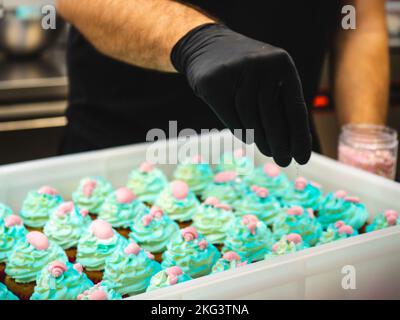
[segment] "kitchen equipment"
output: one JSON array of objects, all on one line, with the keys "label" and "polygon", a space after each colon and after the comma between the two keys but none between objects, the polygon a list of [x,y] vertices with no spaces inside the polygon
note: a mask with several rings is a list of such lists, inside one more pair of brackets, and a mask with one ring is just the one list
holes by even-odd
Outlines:
[{"label": "kitchen equipment", "polygon": [[[129,298],[132,299],[263,299],[357,299],[361,298],[400,299],[400,226],[397,226],[324,245],[266,261],[258,262],[238,269],[204,277],[174,286]],[[52,185],[58,189],[65,199],[68,199],[81,177],[89,175],[101,175],[111,180],[115,187],[124,185],[130,170],[146,159],[146,153],[150,151],[148,143],[138,145],[35,161],[0,167],[0,202],[5,202],[18,212],[21,202],[28,191],[44,184]],[[284,170],[292,180],[299,174],[322,184],[324,192],[346,189],[350,194],[361,197],[372,217],[380,210],[389,209],[399,210],[400,184],[338,162],[314,153],[308,165],[300,167],[294,164]],[[200,147],[212,144],[205,152],[211,153],[216,150],[221,150],[217,146],[231,136],[227,131],[195,139],[190,142]],[[154,152],[156,146],[167,155],[174,154],[181,143],[174,140],[160,141],[151,147]],[[343,285],[344,277],[352,271],[355,278],[356,290]],[[269,160],[257,151],[255,155],[255,163],[259,165]],[[160,165],[161,169],[171,176],[174,166],[170,165]]]}]

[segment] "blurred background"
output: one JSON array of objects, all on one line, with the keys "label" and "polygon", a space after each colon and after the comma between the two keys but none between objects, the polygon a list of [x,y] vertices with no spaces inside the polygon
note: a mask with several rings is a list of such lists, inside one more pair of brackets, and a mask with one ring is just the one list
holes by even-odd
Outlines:
[{"label": "blurred background", "polygon": [[[65,62],[66,41],[68,26],[58,19],[56,30],[42,30],[41,25],[41,17],[39,8],[44,4],[51,4],[53,1],[27,0],[23,1],[24,6],[17,0],[0,0],[0,138],[0,164],[10,163],[52,156],[57,154],[58,142],[66,122],[64,115],[66,107],[66,98],[68,91]],[[395,128],[400,134],[400,0],[387,0],[387,12],[388,30],[390,37],[391,73],[389,126]],[[340,129],[337,124],[334,107],[331,103],[329,92],[329,73],[327,67],[321,80],[320,92],[314,102],[313,111],[325,155],[337,158],[337,144]]]}]

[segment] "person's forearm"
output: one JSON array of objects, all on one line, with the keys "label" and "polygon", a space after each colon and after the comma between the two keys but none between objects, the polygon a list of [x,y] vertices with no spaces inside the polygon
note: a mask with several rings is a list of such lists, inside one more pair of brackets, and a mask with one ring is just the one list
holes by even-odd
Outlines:
[{"label": "person's forearm", "polygon": [[388,42],[384,2],[379,0],[353,0],[357,13],[357,30],[338,30],[334,51],[333,88],[334,99],[339,121],[341,125],[349,123],[361,123],[384,124],[387,116],[389,81],[389,65]]},{"label": "person's forearm", "polygon": [[175,70],[170,60],[170,53],[175,44],[189,31],[202,24],[213,22],[212,19],[190,7],[172,0],[57,0],[57,9],[60,14],[80,31],[101,53],[133,65],[161,71],[174,72]]}]

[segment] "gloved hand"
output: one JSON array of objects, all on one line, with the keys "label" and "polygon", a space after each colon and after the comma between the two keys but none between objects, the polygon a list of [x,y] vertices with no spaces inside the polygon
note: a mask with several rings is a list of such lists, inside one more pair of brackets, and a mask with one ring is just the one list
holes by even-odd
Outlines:
[{"label": "gloved hand", "polygon": [[195,94],[208,104],[214,111],[223,123],[232,131],[236,129],[254,129],[254,141],[262,153],[268,156],[272,156],[277,164],[283,166],[289,165],[293,157],[299,164],[304,164],[309,160],[311,153],[311,136],[307,111],[303,96],[301,83],[293,61],[287,52],[282,49],[249,38],[235,32],[220,24],[206,24],[193,29],[180,40],[174,47],[171,54],[171,60],[177,71],[185,75]]}]

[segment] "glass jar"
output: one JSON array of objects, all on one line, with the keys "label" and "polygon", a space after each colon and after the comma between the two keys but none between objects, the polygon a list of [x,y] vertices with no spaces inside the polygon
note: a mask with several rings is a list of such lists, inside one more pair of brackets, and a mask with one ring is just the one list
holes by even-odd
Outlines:
[{"label": "glass jar", "polygon": [[338,157],[339,161],[346,164],[365,170],[390,179],[394,179],[396,174],[398,143],[397,132],[390,128],[381,125],[359,124],[350,124],[342,127],[341,133],[339,138]]}]

